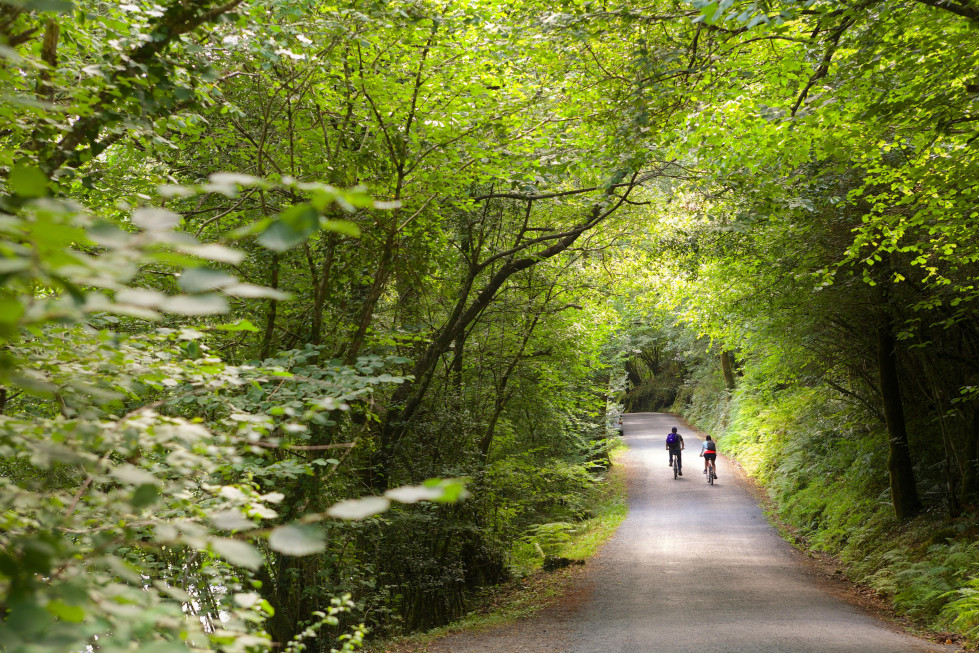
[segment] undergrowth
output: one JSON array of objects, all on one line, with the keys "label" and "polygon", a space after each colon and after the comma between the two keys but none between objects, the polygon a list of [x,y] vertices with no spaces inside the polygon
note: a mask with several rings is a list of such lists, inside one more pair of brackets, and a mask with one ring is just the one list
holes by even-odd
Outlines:
[{"label": "undergrowth", "polygon": [[461,619],[441,628],[421,633],[373,643],[365,650],[369,652],[408,653],[447,634],[462,631],[477,631],[510,623],[533,614],[563,593],[571,576],[571,569],[560,569],[556,572],[544,572],[545,562],[554,560],[565,561],[571,565],[589,559],[611,537],[628,514],[625,477],[619,464],[625,451],[625,445],[619,441],[608,454],[612,464],[588,496],[586,511],[589,517],[579,521],[550,522],[533,526],[514,545],[510,560],[511,582],[486,589],[473,610]]},{"label": "undergrowth", "polygon": [[575,561],[584,560],[594,555],[598,549],[615,531],[627,515],[625,481],[616,464],[625,449],[621,444],[609,454],[613,464],[591,496],[588,512],[589,518],[576,522],[554,522],[535,525],[515,544],[511,561],[511,570],[516,577],[526,576],[541,569],[547,560],[564,559]]}]

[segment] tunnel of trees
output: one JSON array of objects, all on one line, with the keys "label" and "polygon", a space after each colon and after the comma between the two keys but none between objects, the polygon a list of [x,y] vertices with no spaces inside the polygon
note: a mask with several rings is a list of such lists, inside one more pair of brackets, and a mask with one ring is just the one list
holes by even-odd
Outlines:
[{"label": "tunnel of trees", "polygon": [[0,652],[226,650],[356,650],[367,630],[379,637],[443,625],[468,611],[480,589],[511,577],[546,552],[548,539],[591,517],[620,411],[675,411],[718,439],[764,485],[800,543],[839,555],[857,576],[923,623],[973,636],[977,632],[979,453],[979,7],[971,0],[672,1],[322,0],[0,0]]}]

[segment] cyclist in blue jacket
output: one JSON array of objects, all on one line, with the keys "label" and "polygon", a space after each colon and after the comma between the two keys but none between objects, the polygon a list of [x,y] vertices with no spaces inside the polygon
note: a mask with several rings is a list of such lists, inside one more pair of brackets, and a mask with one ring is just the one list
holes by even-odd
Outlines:
[{"label": "cyclist in blue jacket", "polygon": [[669,452],[669,461],[668,466],[673,466],[673,457],[676,456],[678,464],[678,471],[680,476],[682,476],[682,460],[681,451],[685,447],[682,436],[677,432],[677,428],[673,426],[671,433],[667,435],[666,443],[666,447]]}]

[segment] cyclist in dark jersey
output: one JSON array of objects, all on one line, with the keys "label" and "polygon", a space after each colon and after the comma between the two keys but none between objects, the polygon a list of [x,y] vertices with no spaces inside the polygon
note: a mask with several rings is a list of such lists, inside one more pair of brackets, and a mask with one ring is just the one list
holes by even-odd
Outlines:
[{"label": "cyclist in dark jersey", "polygon": [[714,461],[714,477],[717,478],[716,455],[716,444],[712,439],[710,435],[707,435],[705,440],[702,445],[700,456],[705,458],[704,474],[707,474],[708,461]]},{"label": "cyclist in dark jersey", "polygon": [[667,437],[666,447],[669,452],[669,459],[668,466],[673,466],[673,457],[676,456],[678,463],[679,473],[682,477],[682,463],[681,450],[685,447],[682,436],[677,432],[677,428],[673,427],[671,432]]}]

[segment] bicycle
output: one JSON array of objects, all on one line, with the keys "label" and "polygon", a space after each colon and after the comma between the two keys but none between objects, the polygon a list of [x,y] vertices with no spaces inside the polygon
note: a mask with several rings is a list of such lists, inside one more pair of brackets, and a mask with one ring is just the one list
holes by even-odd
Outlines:
[{"label": "bicycle", "polygon": [[707,460],[707,473],[706,475],[708,484],[713,485],[716,477],[715,473],[714,462],[713,460]]}]

